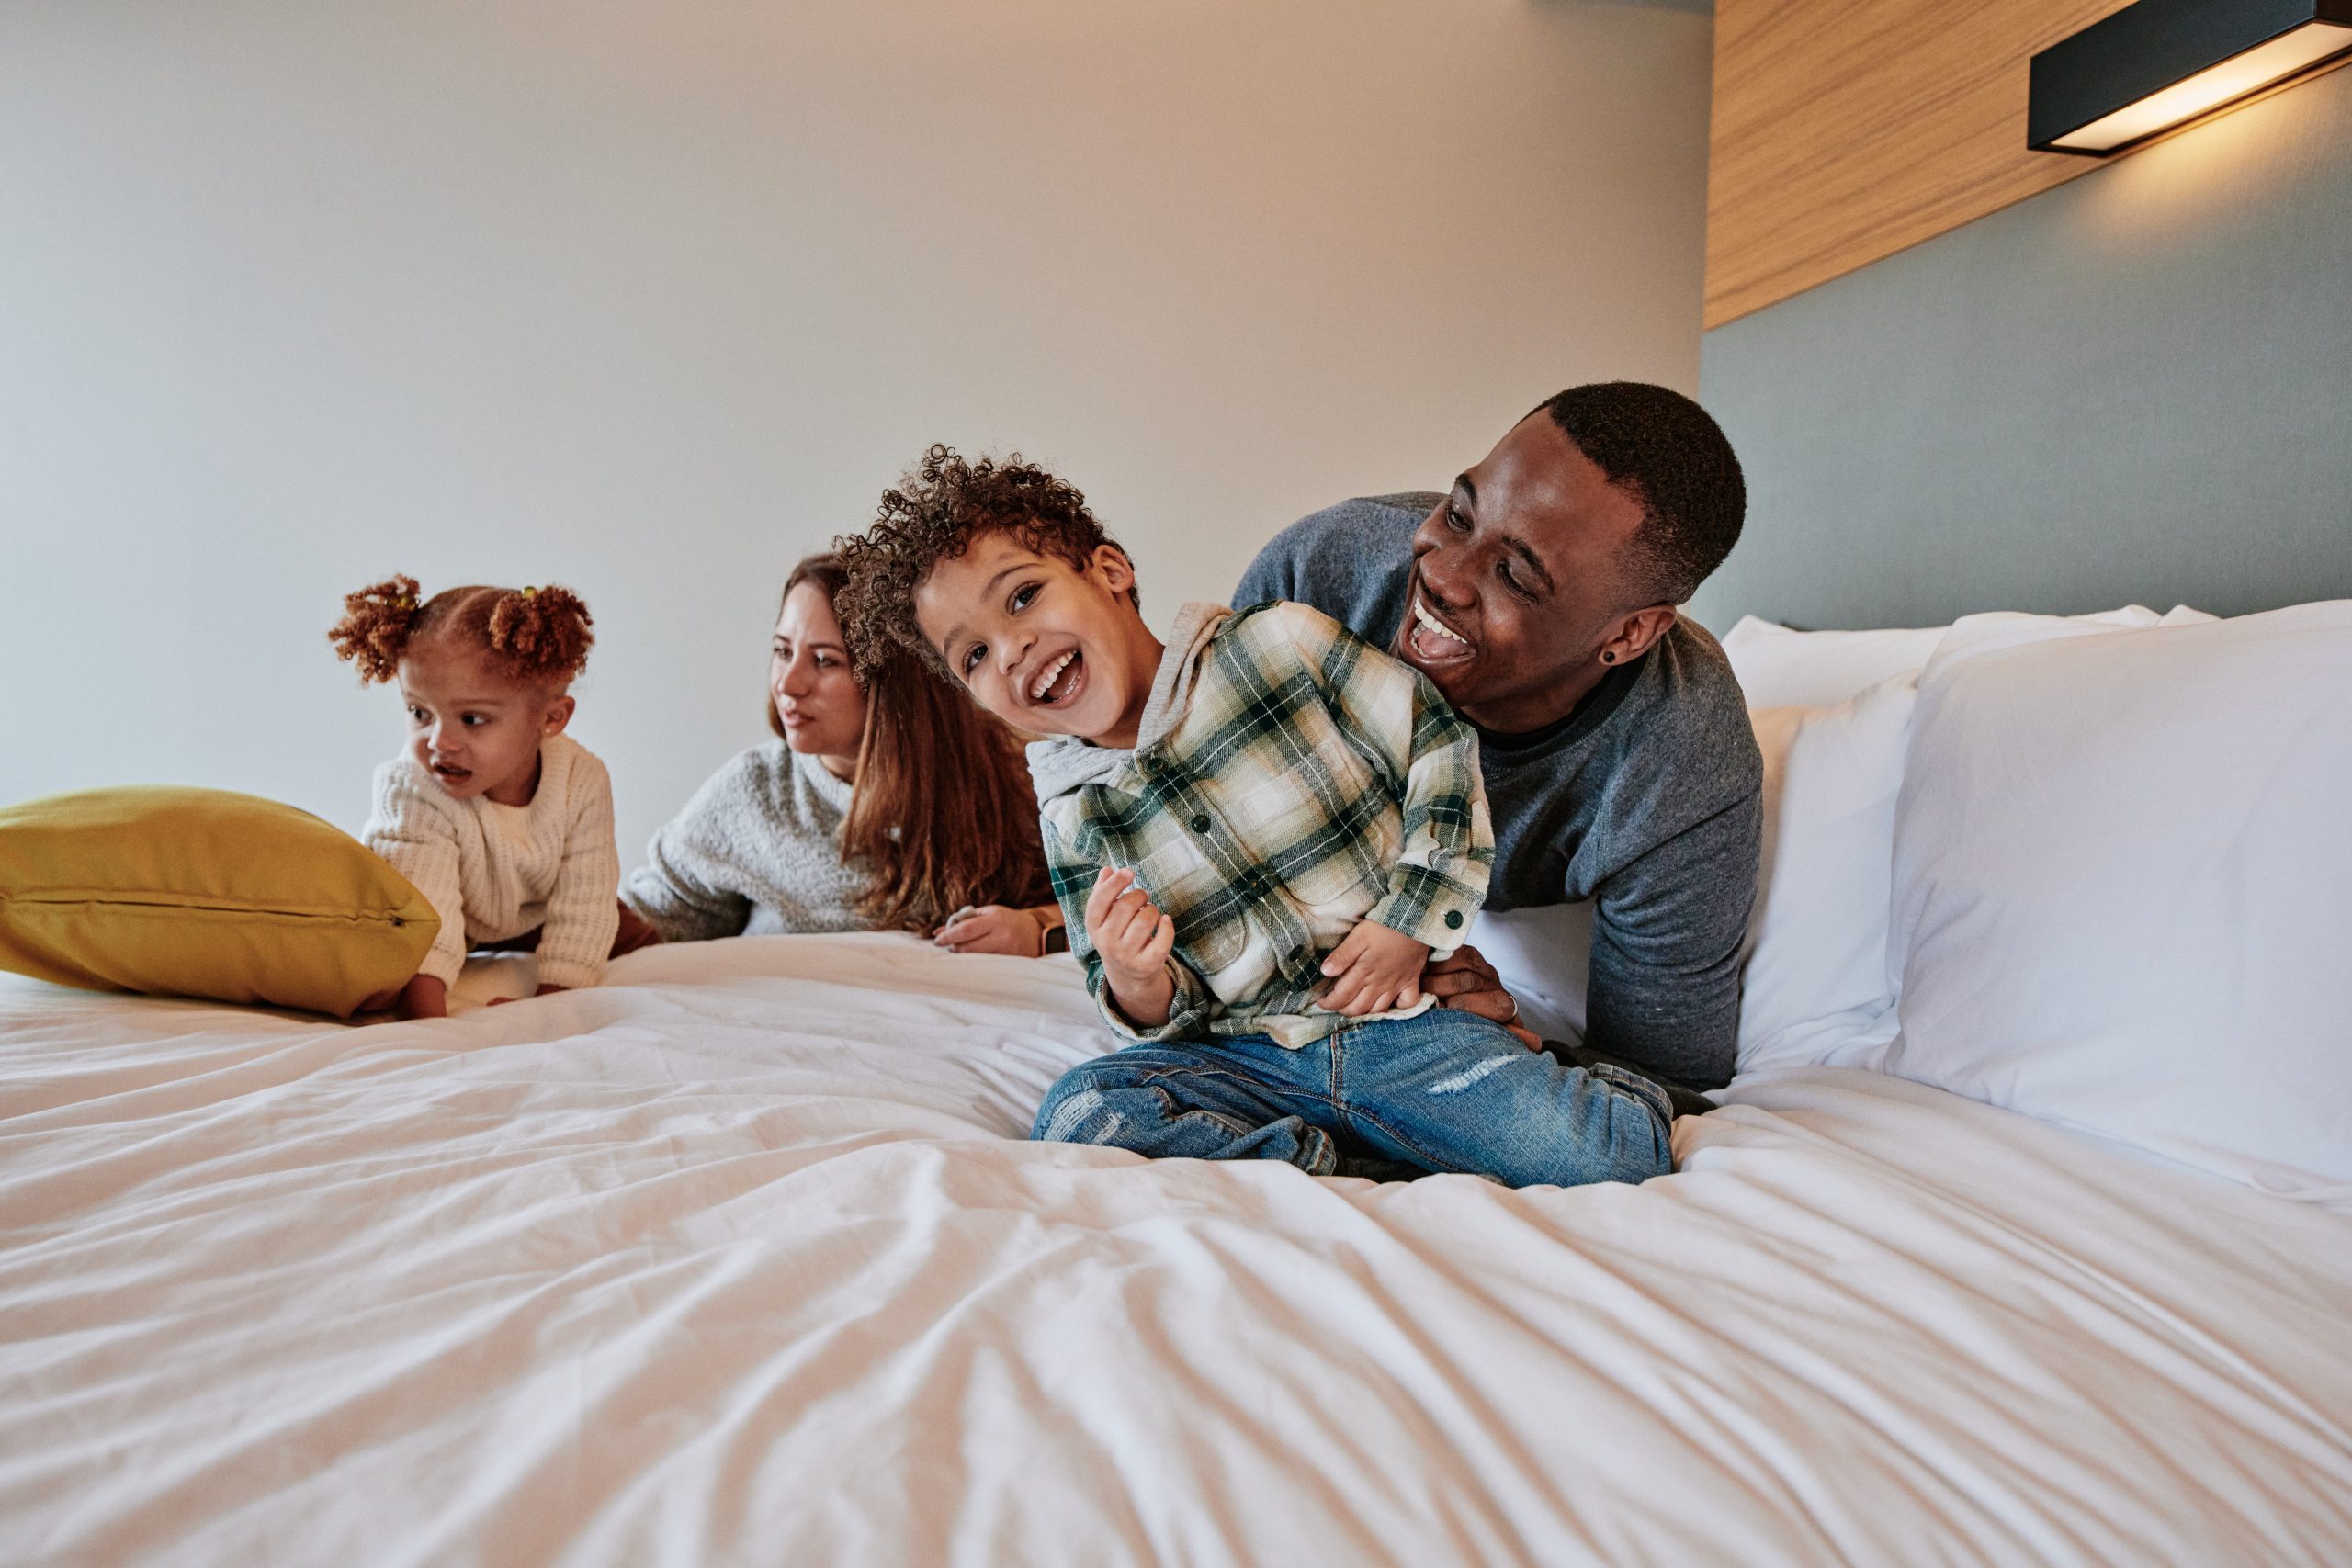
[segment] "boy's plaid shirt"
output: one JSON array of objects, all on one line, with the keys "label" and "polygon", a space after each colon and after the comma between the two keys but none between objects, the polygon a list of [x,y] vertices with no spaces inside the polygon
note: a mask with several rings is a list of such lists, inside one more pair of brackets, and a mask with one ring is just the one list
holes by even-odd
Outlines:
[{"label": "boy's plaid shirt", "polygon": [[[1198,659],[1189,684],[1164,664],[1153,701],[1182,711],[1146,713],[1136,750],[1102,756],[1096,778],[1043,801],[1044,840],[1054,886],[1098,1009],[1121,1033],[1150,1041],[1261,1032],[1297,1048],[1358,1021],[1309,1008],[1324,987],[1318,964],[1360,919],[1372,919],[1449,955],[1460,943],[1484,897],[1494,852],[1474,733],[1423,676],[1307,606],[1283,602],[1235,613],[1188,605],[1168,659]],[[1175,925],[1174,1000],[1165,1026],[1140,1031],[1117,1014],[1082,917],[1098,872],[1126,867]]]}]

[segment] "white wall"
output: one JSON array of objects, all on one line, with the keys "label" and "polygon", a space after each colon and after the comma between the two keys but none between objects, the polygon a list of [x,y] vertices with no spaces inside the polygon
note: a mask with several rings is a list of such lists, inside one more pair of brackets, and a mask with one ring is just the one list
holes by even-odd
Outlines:
[{"label": "white wall", "polygon": [[0,800],[111,783],[163,780],[254,790],[357,827],[371,766],[399,743],[396,699],[359,687],[322,640],[345,591],[396,570],[424,581],[569,582],[592,604],[601,631],[574,731],[613,764],[626,860],[717,762],[758,739],[766,620],[788,564],[867,515],[876,492],[931,439],[1046,459],[1080,484],[1137,558],[1150,611],[1226,593],[1257,543],[1299,513],[1350,494],[1442,485],[1540,397],[1577,380],[1631,376],[1696,389],[1709,28],[1702,6],[1530,0],[382,0],[370,4],[11,0],[0,31]]}]

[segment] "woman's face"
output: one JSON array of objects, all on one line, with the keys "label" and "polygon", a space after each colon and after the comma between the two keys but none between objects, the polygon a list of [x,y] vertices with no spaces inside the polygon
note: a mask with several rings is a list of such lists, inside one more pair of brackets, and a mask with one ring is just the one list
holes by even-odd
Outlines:
[{"label": "woman's face", "polygon": [[775,711],[792,750],[820,756],[839,777],[852,777],[866,719],[866,700],[854,679],[845,643],[826,592],[810,581],[797,585],[786,598],[772,639],[770,690]]}]

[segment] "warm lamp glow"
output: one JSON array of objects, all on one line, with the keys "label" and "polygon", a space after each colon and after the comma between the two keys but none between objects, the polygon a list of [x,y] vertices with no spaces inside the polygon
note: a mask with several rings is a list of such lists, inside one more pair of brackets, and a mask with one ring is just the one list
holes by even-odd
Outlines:
[{"label": "warm lamp glow", "polygon": [[2054,140],[2052,147],[2074,152],[2107,152],[2205,113],[2280,80],[2352,46],[2352,27],[2313,21],[2281,35]]}]

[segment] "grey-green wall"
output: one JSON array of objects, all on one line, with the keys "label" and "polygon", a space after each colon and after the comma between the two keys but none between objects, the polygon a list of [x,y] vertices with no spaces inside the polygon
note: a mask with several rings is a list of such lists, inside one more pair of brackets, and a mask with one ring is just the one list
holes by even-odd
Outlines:
[{"label": "grey-green wall", "polygon": [[2132,602],[2234,614],[2352,593],[2352,68],[2310,82],[1712,333],[1702,350],[1702,396],[1730,434],[1750,479],[1750,513],[1741,545],[1692,602],[1699,618],[1720,631],[1744,613],[1807,626],[1917,626],[1995,607],[2071,613]]}]

